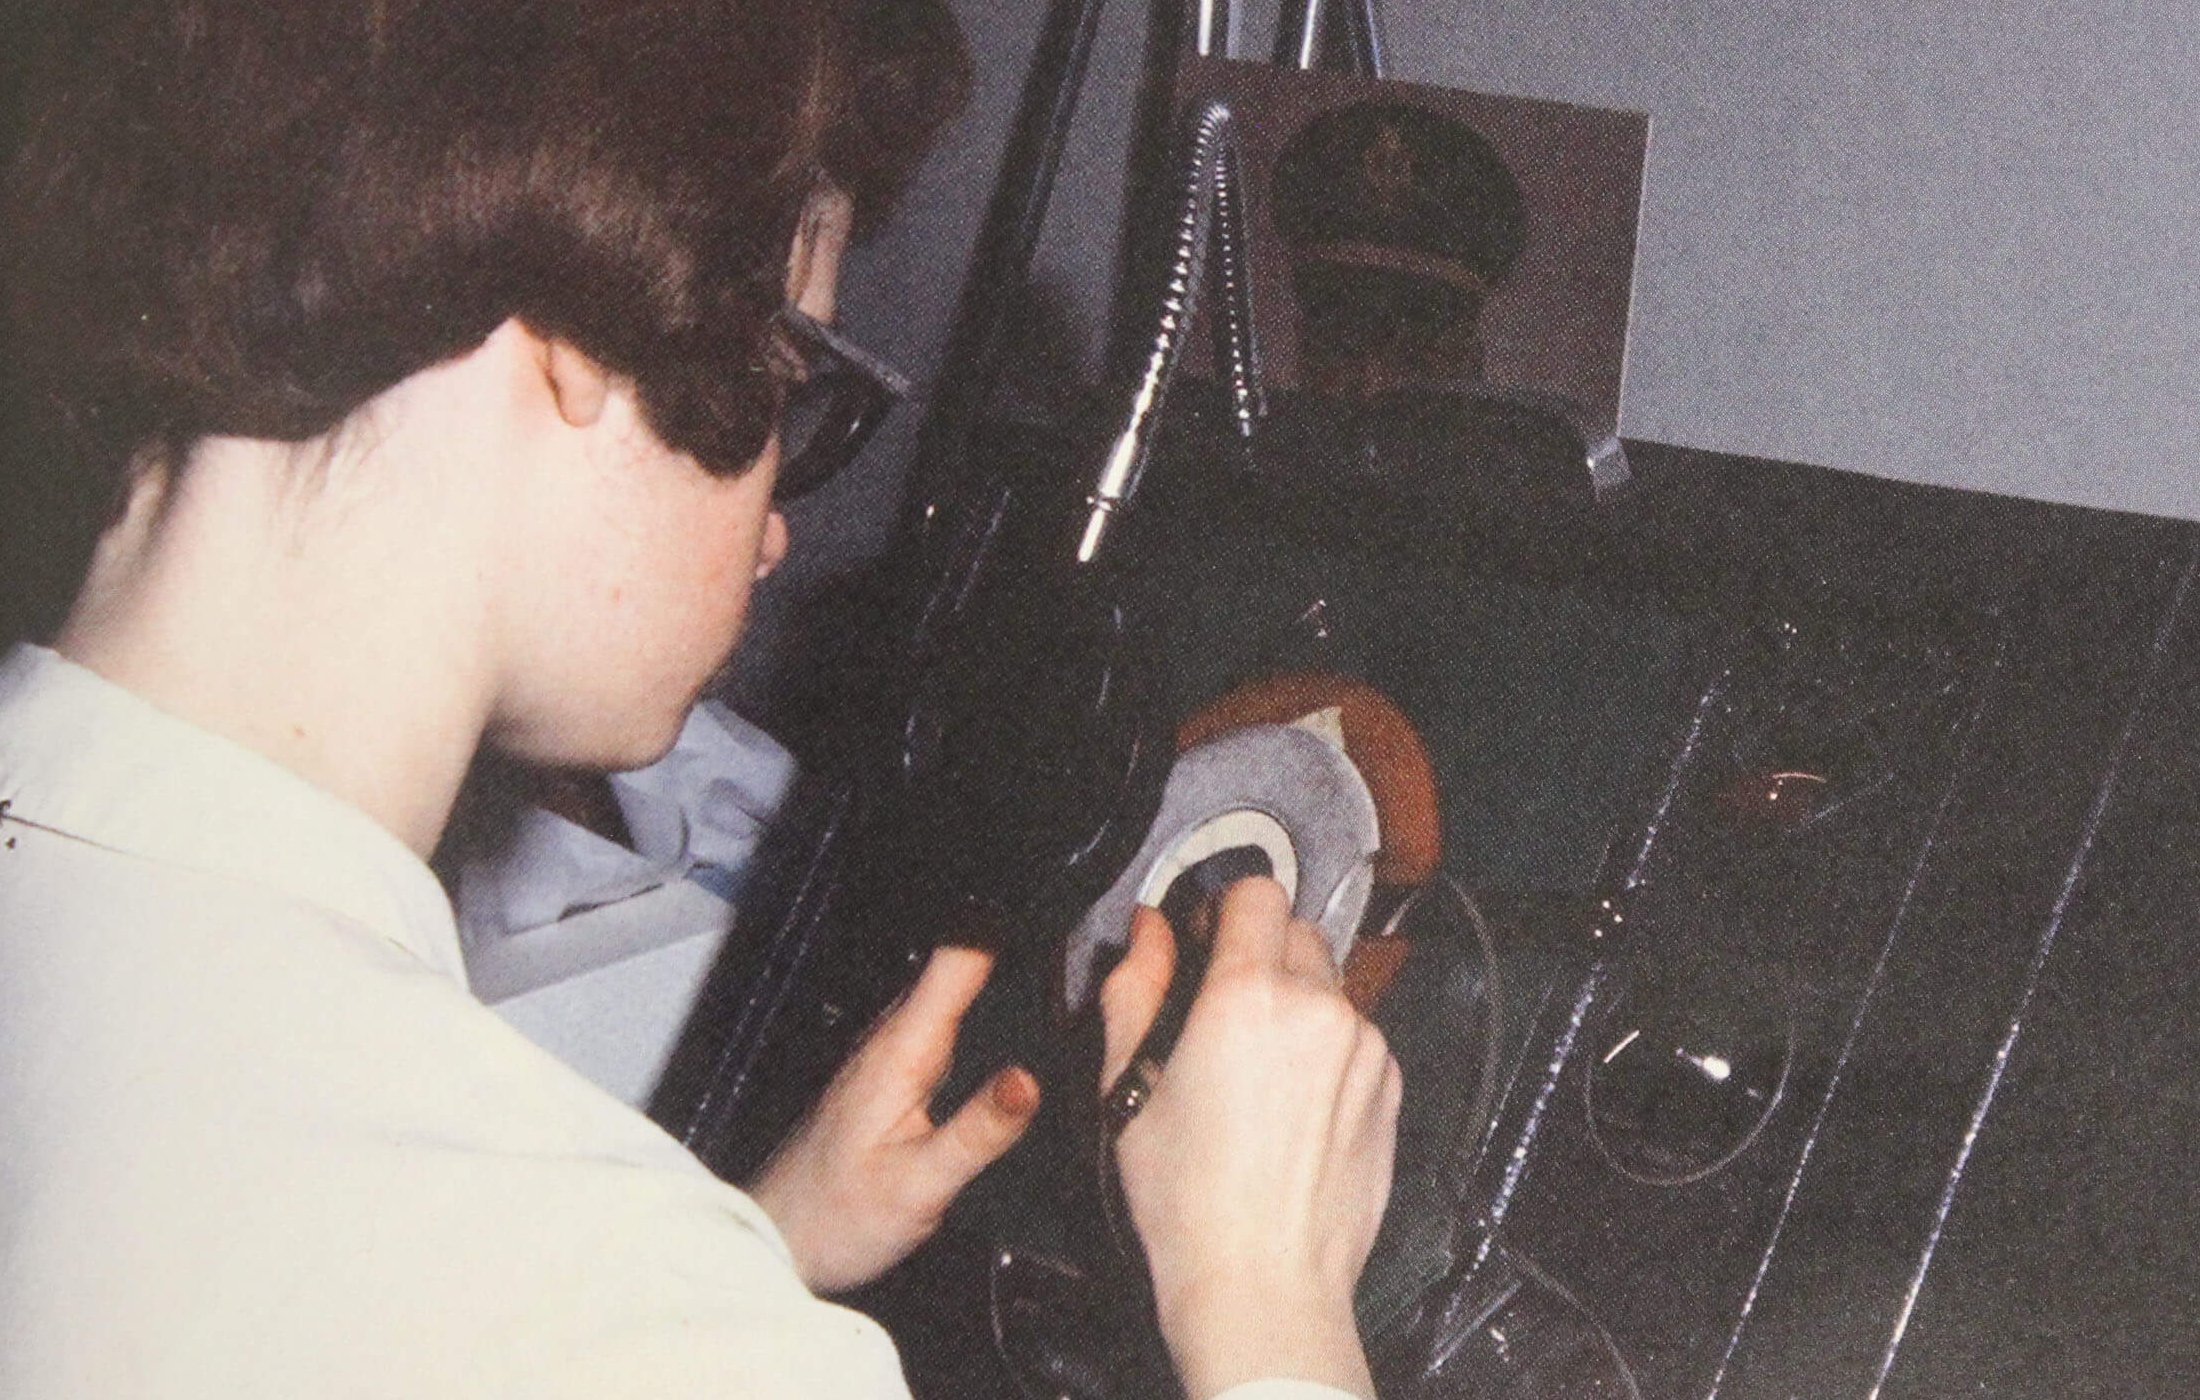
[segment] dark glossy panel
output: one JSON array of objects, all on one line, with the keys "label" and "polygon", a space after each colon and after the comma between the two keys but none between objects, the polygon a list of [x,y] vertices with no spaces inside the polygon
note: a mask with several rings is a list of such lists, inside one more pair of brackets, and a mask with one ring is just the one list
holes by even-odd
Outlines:
[{"label": "dark glossy panel", "polygon": [[[1936,646],[1871,697],[1907,716],[1901,733],[1869,763],[1849,763],[1856,790],[1816,822],[1792,830],[1732,801],[1737,776],[1762,772],[1762,751],[1802,742],[1793,715],[1823,710],[1825,693],[1860,683],[1845,653],[1887,640],[1850,633],[1848,647],[1822,649],[1787,663],[1743,653],[1706,716],[1700,756],[1684,771],[1639,883],[1626,900],[1628,934],[1587,1014],[1576,1055],[1553,1085],[1550,1120],[1532,1140],[1519,1128],[1531,1165],[1504,1222],[1505,1234],[1599,1309],[1650,1395],[1700,1393],[1712,1386],[1763,1259],[1778,1241],[1787,1186],[1801,1162],[1856,1005],[1865,996],[1885,930],[1900,917],[1919,847],[1931,832],[1973,715],[1991,632]],[[1589,1128],[1593,1080],[1643,1026],[1630,1006],[1646,992],[1703,1022],[1739,1028],[1738,1054],[1789,1059],[1761,1131],[1716,1169],[1663,1185],[1622,1172]]]},{"label": "dark glossy panel", "polygon": [[1917,860],[1898,918],[1874,938],[1887,957],[1833,1094],[1722,1394],[1783,1396],[1797,1389],[1868,1392],[1896,1341],[1912,1283],[1927,1257],[1942,1201],[2013,1004],[2023,993],[2029,961],[2083,850],[2099,791],[2149,667],[2154,631],[2179,583],[2182,550],[2135,530],[2137,537],[2048,556],[2038,582],[2012,598],[1987,663],[1973,730],[1964,736],[1960,769]]},{"label": "dark glossy panel", "polygon": [[2136,717],[2093,849],[2075,866],[2067,913],[2014,1043],[2004,1083],[1981,1133],[1886,1394],[1937,1397],[1960,1388],[2016,1397],[2182,1394],[2200,1369],[2200,1234],[2190,1212],[2200,1193],[2200,1013],[2193,989],[2200,984],[2200,754],[2200,636],[2189,602],[2165,644],[2153,694]]},{"label": "dark glossy panel", "polygon": [[[1410,1068],[1404,1170],[1360,1310],[1389,1396],[1596,1393],[1607,1349],[1647,1397],[1855,1395],[1993,1394],[2162,1394],[2199,1352],[2200,1230],[2188,1153],[2200,1019],[2186,1010],[2200,778],[2185,741],[2200,722],[2200,627],[2179,625],[2197,533],[2190,525],[2064,510],[1631,443],[1632,493],[1596,508],[1540,496],[1433,448],[1402,459],[1272,461],[1250,478],[1203,458],[1194,435],[1162,456],[1129,524],[1121,599],[1155,653],[1153,730],[1250,677],[1291,669],[1337,670],[1389,692],[1424,735],[1439,775],[1448,868],[1495,916],[1496,961],[1485,969],[1461,942],[1418,950],[1386,1027]],[[965,1041],[965,1078],[1008,1056],[1034,1062],[1052,1091],[1041,1127],[958,1207],[939,1240],[865,1300],[893,1325],[922,1396],[1015,1396],[1017,1367],[1121,1396],[1169,1393],[1137,1295],[1105,1230],[1090,1129],[1091,1026],[1060,1023],[1045,990],[1058,930],[994,929],[1007,958]],[[731,944],[664,1106],[667,1121],[696,1123],[722,1169],[754,1158],[908,973],[910,950],[944,933],[900,898],[914,841],[896,831],[892,789],[855,781],[829,859]],[[1045,544],[1059,443],[998,443],[1007,534]],[[1017,700],[1015,626],[975,634],[925,624],[966,674]],[[1047,616],[1040,591],[1024,617],[1014,570],[986,584],[1017,627]],[[873,665],[852,688],[889,713],[897,672]],[[982,616],[938,591],[925,618]],[[1511,1316],[1542,1360],[1504,1351]],[[1000,1328],[1032,1341],[1006,1365]]]}]

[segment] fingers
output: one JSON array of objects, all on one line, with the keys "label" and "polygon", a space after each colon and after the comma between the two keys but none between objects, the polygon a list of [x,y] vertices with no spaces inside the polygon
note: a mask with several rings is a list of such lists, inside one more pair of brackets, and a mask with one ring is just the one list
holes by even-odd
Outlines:
[{"label": "fingers", "polygon": [[1279,883],[1263,877],[1238,881],[1225,893],[1210,971],[1282,971],[1329,989],[1340,985],[1340,974],[1325,938],[1314,925],[1291,917],[1291,900]]},{"label": "fingers", "polygon": [[910,1088],[927,1095],[948,1067],[960,1021],[982,988],[993,966],[993,954],[979,950],[944,946],[936,949],[906,998],[894,1009],[873,1038],[873,1046],[905,1071]]},{"label": "fingers", "polygon": [[1209,973],[1250,969],[1272,969],[1284,963],[1290,924],[1290,900],[1280,884],[1270,878],[1258,877],[1237,881],[1224,894]]},{"label": "fingers", "polygon": [[905,1024],[933,1031],[944,1029],[951,1033],[986,981],[995,959],[991,953],[971,948],[944,946],[935,949],[898,1017]]},{"label": "fingers", "polygon": [[1398,1068],[1381,1030],[1361,1019],[1344,1064],[1337,1101],[1340,1128],[1349,1136],[1366,1131],[1387,1132],[1396,1115],[1396,1095],[1403,1087]]},{"label": "fingers", "polygon": [[1102,1088],[1113,1084],[1120,1076],[1160,1010],[1173,977],[1175,965],[1175,940],[1166,919],[1156,910],[1141,905],[1134,911],[1127,954],[1103,984],[1100,993],[1104,1038]]},{"label": "fingers", "polygon": [[1287,926],[1283,954],[1283,966],[1288,973],[1308,980],[1326,988],[1341,987],[1341,975],[1327,941],[1315,926],[1301,921],[1293,921]]},{"label": "fingers", "polygon": [[1036,1078],[1019,1066],[999,1072],[959,1110],[924,1141],[913,1165],[917,1189],[943,1211],[952,1199],[975,1176],[1014,1145],[1032,1121],[1039,1107],[1040,1089]]},{"label": "fingers", "polygon": [[1402,1074],[1395,1059],[1385,1053],[1384,1068],[1369,1126],[1372,1137],[1369,1154],[1371,1164],[1366,1177],[1371,1213],[1369,1232],[1371,1236],[1379,1228],[1386,1210],[1393,1179],[1397,1141],[1397,1125],[1403,1090]]}]

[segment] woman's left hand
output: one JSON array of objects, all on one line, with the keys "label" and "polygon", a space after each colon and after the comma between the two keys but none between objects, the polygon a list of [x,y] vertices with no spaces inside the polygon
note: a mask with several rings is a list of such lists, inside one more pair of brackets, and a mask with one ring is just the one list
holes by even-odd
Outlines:
[{"label": "woman's left hand", "polygon": [[934,1123],[927,1105],[951,1063],[957,1027],[992,969],[992,955],[964,948],[936,949],[910,993],[885,1016],[749,1190],[785,1236],[803,1280],[818,1294],[843,1292],[876,1279],[932,1234],[958,1191],[1019,1139],[1038,1108],[1039,1087],[1022,1067],[1001,1071],[944,1124]]}]

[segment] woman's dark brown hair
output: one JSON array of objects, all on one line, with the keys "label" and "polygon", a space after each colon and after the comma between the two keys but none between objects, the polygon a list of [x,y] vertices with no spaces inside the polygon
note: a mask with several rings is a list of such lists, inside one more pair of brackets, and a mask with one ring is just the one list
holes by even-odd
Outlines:
[{"label": "woman's dark brown hair", "polygon": [[130,464],[214,434],[308,441],[411,373],[469,349],[510,316],[565,340],[632,380],[659,436],[717,471],[738,471],[762,450],[779,398],[765,343],[783,296],[787,249],[812,194],[837,185],[875,216],[961,98],[967,63],[953,20],[935,0],[80,0],[48,36],[23,92],[24,137],[11,167],[1,234],[14,408],[5,497],[14,592],[44,573],[72,588],[84,545],[111,513]]}]

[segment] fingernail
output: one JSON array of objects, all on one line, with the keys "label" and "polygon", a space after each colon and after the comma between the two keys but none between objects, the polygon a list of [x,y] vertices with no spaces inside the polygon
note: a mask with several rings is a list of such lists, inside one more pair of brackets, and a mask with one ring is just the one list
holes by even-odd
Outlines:
[{"label": "fingernail", "polygon": [[1018,1117],[1027,1116],[1036,1111],[1040,1096],[1039,1086],[1034,1076],[1019,1067],[1000,1074],[994,1081],[990,1093],[995,1108],[1005,1114]]}]

